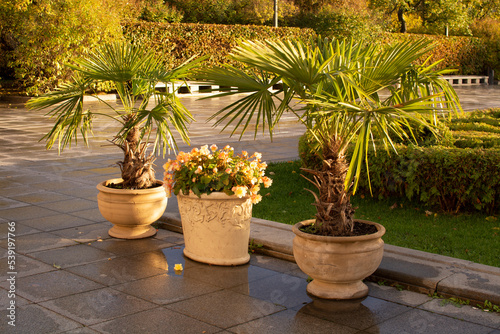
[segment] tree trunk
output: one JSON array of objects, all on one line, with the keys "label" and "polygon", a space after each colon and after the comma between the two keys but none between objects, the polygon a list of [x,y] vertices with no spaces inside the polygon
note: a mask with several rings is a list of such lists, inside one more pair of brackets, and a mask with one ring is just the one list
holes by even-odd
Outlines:
[{"label": "tree trunk", "polygon": [[407,27],[406,22],[404,16],[404,10],[401,6],[398,11],[398,19],[400,23],[400,32],[402,33],[406,33],[407,31]]},{"label": "tree trunk", "polygon": [[124,152],[124,160],[119,163],[122,173],[123,187],[129,189],[144,189],[152,187],[155,183],[155,173],[153,167],[154,157],[150,155],[151,156],[146,157],[146,153],[147,143],[140,143],[140,129],[135,125],[129,132],[124,143],[121,147]]},{"label": "tree trunk", "polygon": [[316,201],[315,205],[317,209],[316,220],[316,226],[319,230],[319,234],[323,235],[338,236],[351,236],[354,222],[353,217],[355,211],[350,202],[351,192],[345,190],[345,181],[348,169],[343,152],[339,151],[338,143],[333,138],[330,143],[325,145],[323,152],[323,165],[321,170],[317,170],[302,169],[314,175],[314,181],[309,180],[319,189],[319,196],[313,193],[316,197]]}]

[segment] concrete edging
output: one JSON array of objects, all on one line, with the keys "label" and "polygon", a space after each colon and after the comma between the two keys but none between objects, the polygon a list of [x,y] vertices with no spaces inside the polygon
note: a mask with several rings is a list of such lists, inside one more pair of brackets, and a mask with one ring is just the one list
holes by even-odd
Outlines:
[{"label": "concrete edging", "polygon": [[[453,297],[468,300],[474,303],[483,303],[487,300],[496,305],[500,305],[500,268],[479,264],[473,262],[401,247],[385,244],[384,251],[384,257],[377,271],[368,279],[374,281],[384,281],[388,283],[402,285],[410,290],[447,297]],[[258,248],[258,253],[294,262],[292,244],[294,236],[291,225],[282,224],[257,218],[252,218],[250,239],[255,243],[263,246]],[[182,233],[182,226],[179,214],[166,212],[160,220],[160,227],[169,230]]]}]

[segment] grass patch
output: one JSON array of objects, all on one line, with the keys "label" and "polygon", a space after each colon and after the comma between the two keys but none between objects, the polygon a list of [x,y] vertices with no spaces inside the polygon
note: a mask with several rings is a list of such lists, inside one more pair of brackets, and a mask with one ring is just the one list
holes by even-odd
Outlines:
[{"label": "grass patch", "polygon": [[[395,198],[379,200],[366,196],[355,195],[352,199],[353,206],[358,207],[356,211],[356,218],[380,222],[388,230],[383,238],[385,242],[389,244],[453,257],[493,266],[500,267],[500,257],[497,252],[500,247],[500,218],[479,213],[475,213],[455,215],[434,212],[429,208],[422,207],[403,198]],[[294,224],[303,220],[314,218],[315,207],[310,204],[314,201],[313,196],[303,188],[313,189],[312,185],[300,176],[300,161],[284,163],[270,163],[267,174],[273,179],[273,185],[267,189],[262,189],[263,201],[253,207],[253,217],[289,224]]]}]

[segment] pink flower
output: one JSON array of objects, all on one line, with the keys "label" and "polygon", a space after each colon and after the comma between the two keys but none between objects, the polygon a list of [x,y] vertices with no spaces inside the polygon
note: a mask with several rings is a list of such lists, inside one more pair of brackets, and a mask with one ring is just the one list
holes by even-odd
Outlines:
[{"label": "pink flower", "polygon": [[203,169],[202,170],[202,166],[198,166],[194,173],[196,174],[200,174],[201,173]]}]

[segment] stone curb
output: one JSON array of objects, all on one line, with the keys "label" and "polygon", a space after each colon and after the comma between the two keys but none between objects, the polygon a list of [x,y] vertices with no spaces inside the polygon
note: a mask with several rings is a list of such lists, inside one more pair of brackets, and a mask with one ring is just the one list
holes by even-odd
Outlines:
[{"label": "stone curb", "polygon": [[[401,247],[385,244],[384,251],[384,256],[381,264],[377,270],[369,279],[375,281],[401,285],[410,290],[449,298],[453,297],[471,301],[472,305],[476,303],[482,304],[487,300],[496,305],[500,305],[500,268],[479,264],[473,262]],[[292,246],[293,235],[292,226],[256,218],[252,218],[250,239],[257,245],[263,245],[257,249],[259,253],[294,262]],[[160,227],[169,230],[182,233],[182,227],[179,213],[166,212],[160,220]]]}]

